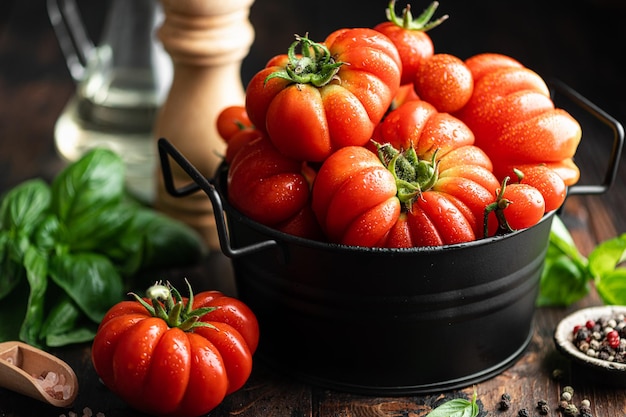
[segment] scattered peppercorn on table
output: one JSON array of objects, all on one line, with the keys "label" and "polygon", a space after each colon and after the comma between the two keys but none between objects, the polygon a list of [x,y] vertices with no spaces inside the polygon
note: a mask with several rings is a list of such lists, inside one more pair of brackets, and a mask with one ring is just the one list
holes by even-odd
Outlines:
[{"label": "scattered peppercorn on table", "polygon": [[[520,358],[510,367],[491,379],[461,389],[417,395],[389,396],[358,395],[322,388],[299,381],[276,371],[259,360],[254,363],[251,377],[243,388],[229,395],[209,414],[213,417],[300,416],[330,417],[343,416],[426,416],[433,408],[449,399],[462,398],[469,400],[475,395],[482,415],[509,417],[517,416],[572,415],[602,417],[626,415],[626,387],[606,386],[584,372],[558,351],[553,340],[554,331],[560,320],[578,309],[602,304],[594,289],[584,299],[568,307],[537,308],[532,340]],[[53,130],[56,119],[72,94],[74,88],[43,11],[16,1],[7,24],[0,20],[0,172],[0,194],[28,178],[39,177],[49,180],[64,166],[53,147]],[[90,343],[55,348],[51,351],[74,369],[79,381],[79,391],[75,403],[68,409],[56,408],[0,387],[0,417],[31,417],[86,416],[127,417],[140,415],[107,389],[100,381],[92,365]],[[559,215],[571,232],[581,252],[586,256],[596,244],[626,231],[626,218],[622,215],[626,202],[626,165],[622,160],[614,187],[605,195],[569,196]],[[156,279],[169,280],[181,288],[183,278],[189,279],[195,290],[216,289],[229,293],[234,291],[229,260],[215,252],[199,264],[184,269],[158,271]],[[593,126],[582,133],[584,148],[576,156],[584,178],[590,178],[590,183],[597,183],[604,175],[606,152],[595,138],[606,137],[605,126]],[[586,79],[574,71],[586,72],[586,63],[566,66],[572,72],[562,74],[574,89],[586,88]],[[603,12],[618,21],[619,13],[626,14],[626,9],[614,2],[617,12]],[[597,91],[590,99],[612,101]],[[424,3],[412,1],[416,14]],[[263,59],[266,55],[253,51],[252,58]],[[507,28],[501,23],[494,32],[499,34]],[[503,338],[507,337],[506,329],[495,329]],[[261,29],[262,17],[256,16],[257,30]],[[610,114],[622,106],[613,102]],[[36,25],[39,29],[33,32],[25,22]],[[458,18],[459,11],[453,17],[470,23],[469,17]],[[576,42],[576,48],[583,49],[586,42]],[[617,113],[612,115],[622,120],[626,115]],[[586,19],[586,24],[592,21],[605,22],[601,19]],[[458,340],[458,349],[463,350],[463,340]],[[488,28],[487,20],[481,18],[482,25]],[[400,338],[387,343],[403,343]],[[533,45],[540,56],[541,47]],[[605,77],[610,78],[611,71],[607,69]],[[458,54],[471,55],[468,50]],[[442,1],[442,13],[447,12]],[[536,8],[528,6],[529,11],[534,12]],[[616,67],[611,68],[618,75]]]}]

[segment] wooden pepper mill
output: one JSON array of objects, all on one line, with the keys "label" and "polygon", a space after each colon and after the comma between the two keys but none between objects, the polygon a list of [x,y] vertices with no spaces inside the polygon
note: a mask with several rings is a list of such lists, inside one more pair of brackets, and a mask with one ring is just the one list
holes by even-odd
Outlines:
[{"label": "wooden pepper mill", "polygon": [[[240,71],[243,58],[247,55],[254,39],[254,30],[248,19],[250,8],[255,0],[161,0],[165,18],[157,34],[173,63],[173,77],[171,87],[155,123],[155,139],[166,138],[207,178],[213,177],[225,151],[225,145],[216,130],[216,117],[222,109],[230,105],[243,105],[245,101]],[[218,249],[219,245],[211,202],[205,192],[199,192],[183,198],[170,196],[165,189],[162,173],[159,165],[156,174],[155,208],[160,211],[191,226],[201,234],[210,249]],[[173,162],[172,167],[173,178],[177,187],[189,184],[192,179]]]}]

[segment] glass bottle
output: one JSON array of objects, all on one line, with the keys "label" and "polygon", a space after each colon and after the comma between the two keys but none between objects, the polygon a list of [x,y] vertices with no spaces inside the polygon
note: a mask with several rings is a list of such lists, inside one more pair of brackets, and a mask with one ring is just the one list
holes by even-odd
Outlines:
[{"label": "glass bottle", "polygon": [[95,147],[105,147],[117,153],[125,163],[128,192],[146,203],[151,203],[154,198],[154,172],[157,162],[157,153],[154,145],[153,128],[157,113],[170,87],[173,71],[170,57],[163,49],[155,34],[163,19],[162,6],[158,0],[110,0],[108,7],[100,40],[97,46],[89,39],[75,0],[48,0],[48,13],[71,74],[77,85],[75,94],[66,105],[55,126],[55,145],[58,152],[68,162],[77,160],[86,152]]}]

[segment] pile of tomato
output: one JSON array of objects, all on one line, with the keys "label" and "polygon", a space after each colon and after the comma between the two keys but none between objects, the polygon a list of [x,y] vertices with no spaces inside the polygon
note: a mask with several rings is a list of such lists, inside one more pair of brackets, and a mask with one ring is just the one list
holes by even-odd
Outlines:
[{"label": "pile of tomato", "polygon": [[466,242],[533,226],[547,213],[562,206],[568,186],[578,181],[579,173],[573,159],[582,134],[580,124],[564,110],[555,107],[543,78],[511,57],[495,53],[483,53],[463,59],[450,54],[436,53],[427,31],[441,23],[446,17],[431,21],[438,3],[431,4],[421,15],[414,19],[408,5],[398,17],[392,0],[387,11],[388,20],[372,28],[341,28],[319,43],[299,35],[284,54],[273,57],[251,80],[246,89],[245,105],[225,108],[217,119],[218,131],[227,144],[225,160],[228,165],[228,199],[231,205],[253,220],[283,232],[302,237],[354,246],[379,247],[436,246]]}]

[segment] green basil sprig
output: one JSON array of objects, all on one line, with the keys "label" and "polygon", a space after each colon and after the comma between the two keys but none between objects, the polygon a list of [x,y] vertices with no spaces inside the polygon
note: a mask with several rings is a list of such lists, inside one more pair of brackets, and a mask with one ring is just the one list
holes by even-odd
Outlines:
[{"label": "green basil sprig", "polygon": [[540,306],[568,306],[588,295],[591,285],[593,284],[604,304],[611,305],[626,305],[626,268],[619,265],[626,260],[626,233],[598,244],[586,258],[579,252],[570,233],[559,217],[555,216],[553,220],[548,249],[541,278],[540,293],[536,304]]},{"label": "green basil sprig", "polygon": [[198,234],[186,226],[131,199],[125,193],[123,160],[113,152],[105,149],[94,149],[59,173],[50,185],[39,179],[28,180],[12,189],[4,196],[0,205],[0,341],[18,339],[36,346],[58,346],[91,340],[101,319],[110,307],[124,298],[130,278],[142,271],[163,267],[193,264],[201,259],[205,249]]},{"label": "green basil sprig", "polygon": [[426,415],[426,417],[477,417],[480,411],[477,402],[477,395],[475,391],[473,395],[471,402],[463,398],[457,398],[449,400],[438,406]]}]

